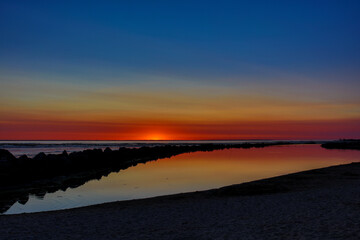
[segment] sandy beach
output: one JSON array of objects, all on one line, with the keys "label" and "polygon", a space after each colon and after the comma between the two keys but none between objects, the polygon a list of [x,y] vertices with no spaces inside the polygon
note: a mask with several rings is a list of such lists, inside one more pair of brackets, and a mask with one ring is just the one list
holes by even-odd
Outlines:
[{"label": "sandy beach", "polygon": [[74,209],[38,213],[0,216],[0,239],[360,239],[360,163],[353,163],[297,173],[206,191],[173,195],[139,200],[116,202]]}]

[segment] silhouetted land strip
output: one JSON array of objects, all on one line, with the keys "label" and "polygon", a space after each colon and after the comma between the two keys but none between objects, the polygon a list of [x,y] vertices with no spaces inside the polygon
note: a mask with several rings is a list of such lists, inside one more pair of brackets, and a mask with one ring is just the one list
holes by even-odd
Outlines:
[{"label": "silhouetted land strip", "polygon": [[347,149],[360,150],[360,140],[358,139],[345,139],[341,140],[328,142],[321,144],[322,147],[328,149]]},{"label": "silhouetted land strip", "polygon": [[[295,144],[292,142],[274,142],[270,143],[254,143],[232,144],[208,144],[186,145],[170,145],[150,147],[132,148],[119,148],[119,150],[112,150],[108,147],[103,151],[100,149],[86,150],[79,152],[74,152],[69,154],[65,151],[61,154],[49,154],[39,153],[33,158],[29,158],[25,155],[16,158],[8,150],[0,149],[0,213],[4,212],[16,202],[24,204],[28,201],[30,193],[42,199],[46,193],[50,193],[69,188],[75,188],[82,185],[88,181],[94,179],[99,179],[113,172],[117,172],[123,169],[142,163],[163,158],[168,158],[179,154],[200,151],[209,151],[233,148],[260,148],[269,146],[280,145]],[[301,142],[304,143],[315,143],[313,142]]]},{"label": "silhouetted land strip", "polygon": [[360,162],[307,171],[205,191],[172,195],[146,199],[108,203],[74,209],[39,213],[4,216],[0,216],[0,239],[28,239],[32,237],[39,239],[155,239],[159,240],[166,239],[359,239],[360,233],[359,225],[360,221],[359,201],[360,193]]}]

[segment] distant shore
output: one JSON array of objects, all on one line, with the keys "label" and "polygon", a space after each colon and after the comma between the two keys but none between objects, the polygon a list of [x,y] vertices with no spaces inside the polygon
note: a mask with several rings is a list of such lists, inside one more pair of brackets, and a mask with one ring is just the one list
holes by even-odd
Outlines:
[{"label": "distant shore", "polygon": [[172,195],[147,199],[115,202],[73,209],[48,212],[0,216],[0,239],[143,239],[359,239],[360,231],[358,227],[360,223],[360,162],[307,171],[205,191]]},{"label": "distant shore", "polygon": [[342,139],[344,140],[332,141],[326,142],[321,144],[321,147],[328,149],[345,149],[360,150],[360,140],[358,139]]}]

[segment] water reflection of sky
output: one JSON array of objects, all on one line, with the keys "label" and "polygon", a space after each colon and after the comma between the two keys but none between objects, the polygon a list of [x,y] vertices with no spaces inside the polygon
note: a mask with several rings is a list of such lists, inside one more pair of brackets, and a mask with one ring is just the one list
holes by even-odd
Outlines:
[{"label": "water reflection of sky", "polygon": [[176,193],[210,189],[289,173],[316,168],[359,161],[360,157],[360,151],[348,150],[326,150],[317,145],[291,145],[287,146],[276,146],[257,149],[234,149],[205,152],[186,153],[171,158],[148,162],[110,175],[99,180],[92,180],[77,188],[48,194],[41,200],[32,195],[25,205],[18,203],[14,204],[6,213],[8,214],[63,209],[89,205],[112,201],[142,198]]}]

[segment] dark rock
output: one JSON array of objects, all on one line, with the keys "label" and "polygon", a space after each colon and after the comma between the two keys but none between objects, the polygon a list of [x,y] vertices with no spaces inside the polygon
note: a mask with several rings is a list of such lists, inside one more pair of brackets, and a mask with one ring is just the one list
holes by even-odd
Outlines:
[{"label": "dark rock", "polygon": [[26,156],[28,155],[23,154],[25,155],[21,155],[18,159],[22,161],[27,161],[30,159]]},{"label": "dark rock", "polygon": [[66,150],[65,149],[62,153],[63,158],[64,157],[68,157],[68,154]]},{"label": "dark rock", "polygon": [[33,159],[35,161],[44,161],[46,158],[46,154],[44,152],[40,152],[40,153],[36,155]]},{"label": "dark rock", "polygon": [[41,190],[37,190],[34,195],[35,195],[35,197],[42,200],[42,198],[43,200],[46,194],[46,191]]},{"label": "dark rock", "polygon": [[18,201],[20,204],[24,205],[28,202],[29,198],[29,195],[24,195],[26,196],[22,196]]},{"label": "dark rock", "polygon": [[112,151],[109,147],[106,147],[105,151],[104,149],[104,153],[111,153]]},{"label": "dark rock", "polygon": [[20,166],[24,166],[30,162],[30,158],[27,157],[27,155],[22,155],[16,160],[16,164]]},{"label": "dark rock", "polygon": [[4,149],[0,149],[0,164],[9,164],[13,163],[16,159],[14,155],[12,155],[9,151]]}]

